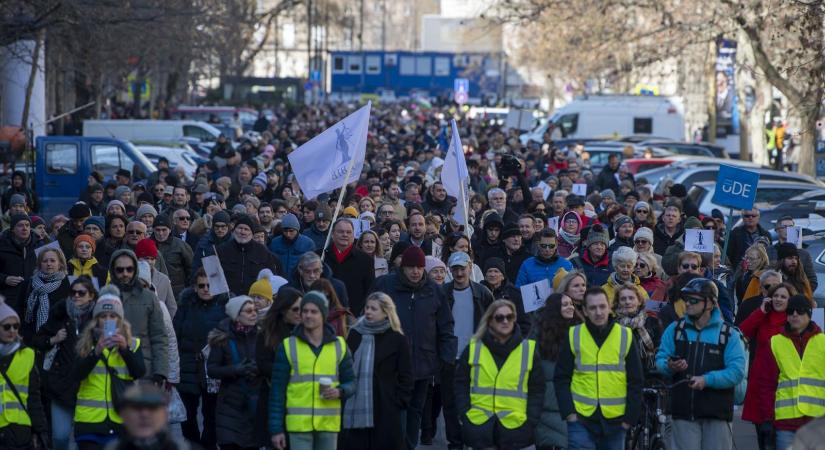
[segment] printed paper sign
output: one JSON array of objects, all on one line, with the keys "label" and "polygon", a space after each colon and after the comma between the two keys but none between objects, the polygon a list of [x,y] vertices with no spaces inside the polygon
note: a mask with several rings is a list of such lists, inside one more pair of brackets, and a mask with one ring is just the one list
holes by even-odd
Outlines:
[{"label": "printed paper sign", "polygon": [[543,199],[546,201],[552,190],[550,186],[548,185],[543,181],[542,181],[536,186],[542,189],[543,195]]},{"label": "printed paper sign", "polygon": [[572,188],[572,193],[579,196],[586,197],[587,193],[587,184],[574,184]]},{"label": "printed paper sign", "polygon": [[209,290],[211,295],[218,295],[229,292],[229,287],[220,262],[217,255],[213,255],[202,258],[202,264],[209,281]]},{"label": "printed paper sign", "polygon": [[554,216],[547,219],[548,224],[548,228],[557,231],[559,228],[559,218],[558,216]]},{"label": "printed paper sign", "polygon": [[355,239],[358,239],[364,231],[367,231],[371,229],[371,223],[367,220],[361,219],[350,218],[348,219],[353,226],[354,230],[354,235]]},{"label": "printed paper sign", "polygon": [[802,228],[801,224],[796,226],[788,227],[786,228],[787,238],[787,242],[794,244],[798,248],[802,248]]},{"label": "printed paper sign", "polygon": [[707,230],[687,229],[685,232],[685,250],[700,253],[714,253],[714,230]]},{"label": "printed paper sign", "polygon": [[59,242],[55,240],[56,241],[50,242],[50,243],[37,248],[34,250],[36,259],[38,256],[39,258],[40,253],[47,249],[58,249],[59,251],[60,247]]},{"label": "printed paper sign", "polygon": [[552,292],[552,289],[548,280],[547,279],[543,279],[536,282],[521,286],[522,299],[525,312],[528,313],[535,311],[541,308],[545,305],[546,300]]}]

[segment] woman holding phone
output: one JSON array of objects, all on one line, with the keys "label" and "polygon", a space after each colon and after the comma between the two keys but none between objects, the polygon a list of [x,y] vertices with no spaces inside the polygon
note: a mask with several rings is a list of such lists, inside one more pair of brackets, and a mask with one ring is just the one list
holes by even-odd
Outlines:
[{"label": "woman holding phone", "polygon": [[123,319],[123,307],[118,289],[110,284],[101,290],[100,296],[93,309],[93,319],[85,326],[76,346],[78,356],[73,365],[70,376],[79,386],[74,416],[75,426],[75,440],[79,450],[99,450],[123,432],[122,421],[115,408],[115,395],[120,394],[118,389],[145,375],[145,367],[140,340],[132,337],[130,324]]}]

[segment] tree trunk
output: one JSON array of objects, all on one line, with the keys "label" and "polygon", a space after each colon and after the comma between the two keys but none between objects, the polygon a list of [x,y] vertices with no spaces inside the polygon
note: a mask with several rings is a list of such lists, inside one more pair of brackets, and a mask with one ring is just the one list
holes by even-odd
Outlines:
[{"label": "tree trunk", "polygon": [[41,70],[39,63],[43,39],[43,32],[42,30],[35,35],[35,46],[31,56],[32,57],[31,68],[26,88],[26,92],[21,120],[21,127],[24,129],[28,129],[28,122],[31,103],[31,98],[38,70]]},{"label": "tree trunk", "polygon": [[705,76],[708,84],[707,87],[708,129],[707,142],[716,143],[717,131],[716,91],[716,43],[715,41],[708,44],[708,59]]},{"label": "tree trunk", "polygon": [[816,126],[820,110],[818,101],[817,106],[813,108],[799,110],[799,114],[801,121],[801,139],[800,146],[793,151],[799,152],[798,159],[799,163],[798,172],[814,176],[816,176],[816,172],[815,151],[817,144],[819,133]]}]

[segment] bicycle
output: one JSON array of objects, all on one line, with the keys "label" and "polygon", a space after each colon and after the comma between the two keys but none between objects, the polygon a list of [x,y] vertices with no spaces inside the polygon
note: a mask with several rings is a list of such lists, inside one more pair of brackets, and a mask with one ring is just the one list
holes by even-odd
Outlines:
[{"label": "bicycle", "polygon": [[629,429],[626,438],[626,449],[631,450],[666,450],[665,431],[669,421],[665,411],[668,391],[674,387],[689,381],[685,379],[669,385],[657,380],[651,381],[642,391],[643,396],[642,403],[642,416],[639,423]]}]

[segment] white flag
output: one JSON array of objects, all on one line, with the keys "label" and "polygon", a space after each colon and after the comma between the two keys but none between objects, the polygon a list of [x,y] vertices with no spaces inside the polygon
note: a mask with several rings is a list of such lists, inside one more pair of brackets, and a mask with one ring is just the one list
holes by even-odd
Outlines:
[{"label": "white flag", "polygon": [[469,174],[466,163],[463,149],[455,120],[451,120],[452,135],[451,140],[441,173],[441,180],[447,193],[457,199],[457,204],[454,217],[458,223],[463,224],[467,227],[466,221],[467,195],[469,180]]},{"label": "white flag", "polygon": [[[307,199],[313,199],[323,193],[327,193],[359,179],[364,163],[371,104],[370,102],[312,139],[287,156],[302,191]],[[351,164],[350,179],[345,179]]]}]

